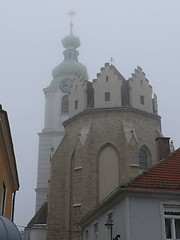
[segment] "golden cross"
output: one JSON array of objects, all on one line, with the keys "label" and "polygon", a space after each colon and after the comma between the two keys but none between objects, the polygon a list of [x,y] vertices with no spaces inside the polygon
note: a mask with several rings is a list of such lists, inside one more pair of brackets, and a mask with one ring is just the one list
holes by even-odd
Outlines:
[{"label": "golden cross", "polygon": [[71,20],[70,24],[71,32],[72,34],[73,25],[74,27],[73,20],[73,16],[77,13],[75,11],[71,10],[70,10],[67,14],[70,16]]}]

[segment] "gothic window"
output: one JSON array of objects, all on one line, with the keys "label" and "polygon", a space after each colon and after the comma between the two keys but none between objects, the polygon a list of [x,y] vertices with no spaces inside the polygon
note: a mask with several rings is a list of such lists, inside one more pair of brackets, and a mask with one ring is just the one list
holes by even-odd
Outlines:
[{"label": "gothic window", "polygon": [[110,101],[110,92],[105,92],[105,101]]},{"label": "gothic window", "polygon": [[147,152],[145,148],[141,148],[139,151],[139,168],[146,171],[148,168],[148,156]]},{"label": "gothic window", "polygon": [[68,114],[69,108],[69,104],[68,95],[64,95],[62,98],[61,103],[61,113],[64,114]]},{"label": "gothic window", "polygon": [[106,82],[108,82],[108,76],[106,76]]}]

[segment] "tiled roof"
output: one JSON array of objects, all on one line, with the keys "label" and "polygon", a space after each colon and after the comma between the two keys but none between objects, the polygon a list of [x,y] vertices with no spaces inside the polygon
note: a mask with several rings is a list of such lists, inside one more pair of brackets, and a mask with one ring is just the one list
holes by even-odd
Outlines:
[{"label": "tiled roof", "polygon": [[46,201],[36,213],[32,219],[30,221],[27,226],[30,228],[33,227],[34,224],[46,224],[47,220],[47,213],[48,205]]},{"label": "tiled roof", "polygon": [[137,177],[132,182],[128,183],[126,187],[129,189],[137,189],[154,190],[171,191],[176,192],[180,192],[180,148],[176,150],[176,151],[169,155],[170,156],[153,167],[147,172],[145,172]]}]

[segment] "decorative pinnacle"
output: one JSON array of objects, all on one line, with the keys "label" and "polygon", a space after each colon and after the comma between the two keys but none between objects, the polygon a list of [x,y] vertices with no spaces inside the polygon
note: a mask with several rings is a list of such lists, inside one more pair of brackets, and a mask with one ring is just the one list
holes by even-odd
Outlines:
[{"label": "decorative pinnacle", "polygon": [[70,17],[71,19],[70,23],[71,35],[73,33],[72,29],[73,30],[74,23],[73,25],[73,17],[76,13],[76,12],[72,10],[67,13]]}]

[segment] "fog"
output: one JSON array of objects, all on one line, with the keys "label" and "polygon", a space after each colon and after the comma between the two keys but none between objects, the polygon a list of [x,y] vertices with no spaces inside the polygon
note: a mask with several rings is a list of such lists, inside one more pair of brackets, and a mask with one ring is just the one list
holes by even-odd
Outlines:
[{"label": "fog", "polygon": [[38,143],[38,133],[42,130],[44,122],[44,109],[45,101],[43,89],[49,85],[52,79],[51,70],[63,60],[63,48],[61,42],[62,38],[68,34],[70,30],[69,25],[70,19],[67,12],[73,8],[77,13],[74,17],[74,35],[79,36],[82,44],[79,49],[79,61],[87,67],[90,81],[95,78],[101,67],[113,57],[114,64],[124,77],[128,79],[136,66],[141,66],[158,97],[159,114],[162,118],[162,127],[164,136],[171,137],[176,148],[180,147],[179,129],[180,113],[179,109],[180,103],[179,91],[180,87],[179,71],[180,53],[180,27],[180,0],[161,0],[157,1],[129,0],[124,1],[118,0],[107,1],[97,0],[86,1],[80,0],[21,0],[13,1],[1,1],[0,16],[0,27],[1,31],[0,44],[0,103],[8,113],[19,175],[20,189],[17,194],[15,212],[15,223],[19,226],[26,226],[35,213],[35,192],[37,176]]}]

